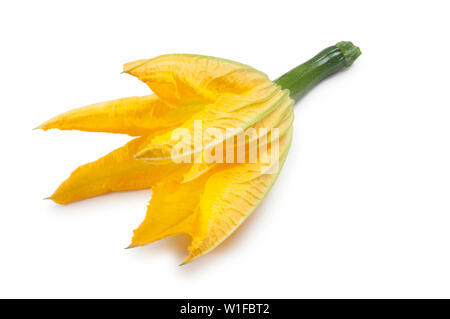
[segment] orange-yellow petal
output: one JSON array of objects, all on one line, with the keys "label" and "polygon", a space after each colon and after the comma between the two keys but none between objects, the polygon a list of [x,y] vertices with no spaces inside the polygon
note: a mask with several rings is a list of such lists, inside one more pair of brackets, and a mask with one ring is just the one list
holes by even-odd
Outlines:
[{"label": "orange-yellow petal", "polygon": [[[192,242],[189,248],[190,254],[184,262],[194,259],[206,253],[218,245],[238,227],[258,205],[267,193],[277,177],[288,151],[292,136],[292,127],[281,139],[279,145],[279,157],[270,163],[261,162],[250,164],[222,164],[207,173],[187,183],[181,183],[179,178],[167,180],[155,186],[145,220],[134,232],[131,247],[141,246],[166,237],[182,233],[192,236]],[[267,151],[269,155],[272,151],[270,146]],[[269,169],[276,167],[273,172]]]},{"label": "orange-yellow petal", "polygon": [[140,60],[128,63],[124,65],[124,71],[132,75],[137,77],[148,85],[154,93],[168,103],[177,105],[195,104],[201,102],[211,103],[224,94],[240,94],[258,85],[265,83],[270,83],[268,77],[263,73],[243,64],[228,60],[207,56],[184,54],[169,54],[146,60]]},{"label": "orange-yellow petal", "polygon": [[193,105],[187,109],[173,108],[154,95],[140,97],[129,97],[90,105],[72,110],[57,116],[44,123],[38,127],[44,130],[52,129],[71,130],[77,130],[93,132],[102,132],[127,134],[133,136],[140,136],[152,134],[177,126],[181,124],[194,114],[202,109],[202,105]]},{"label": "orange-yellow petal", "polygon": [[120,148],[93,162],[80,166],[71,174],[69,178],[62,183],[49,199],[61,204],[67,204],[79,200],[96,196],[110,192],[151,188],[156,183],[171,174],[175,174],[180,169],[180,176],[184,169],[183,165],[177,165],[173,163],[156,166],[146,162],[134,159],[134,154],[144,139],[145,138],[136,138]]},{"label": "orange-yellow petal", "polygon": [[[235,135],[258,122],[287,100],[290,100],[287,90],[282,90],[278,87],[274,85],[266,87],[259,87],[255,88],[246,95],[234,96],[224,96],[218,100],[215,104],[208,105],[202,110],[194,115],[177,129],[169,130],[162,134],[149,138],[147,143],[140,149],[136,156],[141,159],[156,162],[179,161],[187,156],[201,152],[206,148],[214,146]],[[220,130],[221,134],[217,135],[208,134],[212,129],[216,130]],[[202,136],[201,141],[197,144],[192,142],[198,136]],[[194,137],[185,141],[186,136]]]},{"label": "orange-yellow petal", "polygon": [[265,164],[260,163],[235,165],[229,169],[223,170],[211,176],[207,181],[196,216],[196,227],[192,242],[189,248],[190,253],[183,263],[191,261],[207,253],[216,247],[221,243],[235,230],[241,225],[256,208],[266,195],[276,180],[283,165],[292,139],[292,127],[280,140],[280,156],[278,160],[271,163],[271,167]]},{"label": "orange-yellow petal", "polygon": [[[261,146],[265,143],[271,142],[272,138],[278,138],[278,136],[274,136],[269,132],[273,128],[278,128],[279,132],[279,136],[283,136],[293,123],[293,111],[292,106],[294,102],[291,100],[287,100],[274,111],[251,127],[255,129],[255,134],[248,137],[245,141],[246,145],[242,145],[240,144],[245,137],[244,135],[242,139],[232,137],[216,147],[222,147],[222,158],[220,163],[216,162],[212,162],[212,163],[205,161],[206,155],[202,154],[201,159],[197,159],[192,164],[187,172],[183,176],[183,183],[199,177],[215,167],[221,163],[227,163],[227,162],[236,161],[238,152],[245,150],[246,154],[249,154],[251,145],[254,148]],[[235,149],[230,153],[227,154],[229,145]],[[205,150],[204,153],[208,152],[210,150]],[[268,129],[266,131],[261,129]]]},{"label": "orange-yellow petal", "polygon": [[181,184],[175,179],[164,180],[153,187],[152,192],[152,197],[148,207],[145,219],[135,231],[130,247],[135,247],[144,245],[163,238],[183,233],[193,236],[195,227],[194,212],[199,203],[207,177],[206,175],[189,183]]}]

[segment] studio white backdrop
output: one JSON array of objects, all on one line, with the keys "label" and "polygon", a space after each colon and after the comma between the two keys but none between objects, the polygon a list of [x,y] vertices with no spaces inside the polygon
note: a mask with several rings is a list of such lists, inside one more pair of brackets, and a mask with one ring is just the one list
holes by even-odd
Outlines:
[{"label": "studio white backdrop", "polygon": [[[10,1],[0,3],[1,57],[0,87],[2,123],[0,229],[0,297],[81,298],[101,297],[146,298],[285,298],[450,297],[450,130],[448,2],[444,1],[278,1],[107,1]],[[128,141],[129,137],[111,134],[52,131],[31,131],[35,126],[55,115],[73,108],[100,101],[149,93],[147,86],[128,75],[120,75],[122,63],[169,53],[195,53],[222,57],[248,64],[275,78],[308,59],[320,50],[342,40],[353,41],[364,53],[351,68],[321,83],[295,106],[294,140],[285,165],[277,181],[262,205],[226,242],[209,254],[185,266],[177,266],[187,254],[188,237],[178,236],[141,248],[125,250],[133,231],[144,218],[151,190],[112,194],[63,206],[44,200],[77,166],[97,158]]]}]

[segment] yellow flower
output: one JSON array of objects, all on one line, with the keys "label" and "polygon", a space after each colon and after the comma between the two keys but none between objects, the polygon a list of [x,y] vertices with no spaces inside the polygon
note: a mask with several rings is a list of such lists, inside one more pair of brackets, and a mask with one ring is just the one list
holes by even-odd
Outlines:
[{"label": "yellow flower", "polygon": [[[182,233],[191,235],[190,253],[184,263],[203,255],[221,243],[253,212],[272,186],[285,160],[292,137],[293,107],[294,101],[288,93],[296,91],[286,83],[297,83],[281,77],[278,82],[285,83],[283,87],[269,79],[265,74],[246,65],[227,60],[199,55],[174,54],[124,64],[124,72],[135,76],[149,86],[155,95],[125,98],[94,104],[64,113],[42,124],[38,128],[45,129],[76,130],[127,134],[136,137],[124,146],[93,162],[80,166],[58,188],[50,198],[57,203],[64,204],[110,192],[152,188],[152,196],[145,220],[135,231],[130,247],[141,246],[166,237]],[[240,153],[246,154],[243,161],[236,160]]]}]

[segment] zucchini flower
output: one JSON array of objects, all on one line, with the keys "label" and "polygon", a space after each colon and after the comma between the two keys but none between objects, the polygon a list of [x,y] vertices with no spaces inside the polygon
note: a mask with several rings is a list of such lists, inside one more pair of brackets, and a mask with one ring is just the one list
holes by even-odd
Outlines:
[{"label": "zucchini flower", "polygon": [[293,104],[312,87],[324,78],[352,64],[361,52],[350,42],[341,42],[322,51],[310,60],[290,71],[275,81],[271,81],[265,74],[249,66],[228,60],[201,55],[171,54],[124,64],[124,71],[147,84],[154,94],[140,97],[128,97],[78,108],[51,119],[38,127],[44,130],[53,129],[126,134],[135,137],[130,142],[95,161],[78,167],[48,198],[61,205],[111,192],[152,188],[152,195],[145,219],[135,231],[130,247],[142,246],[160,239],[182,233],[188,234],[192,239],[185,263],[206,254],[227,238],[257,207],[274,183],[286,158],[292,138]]}]

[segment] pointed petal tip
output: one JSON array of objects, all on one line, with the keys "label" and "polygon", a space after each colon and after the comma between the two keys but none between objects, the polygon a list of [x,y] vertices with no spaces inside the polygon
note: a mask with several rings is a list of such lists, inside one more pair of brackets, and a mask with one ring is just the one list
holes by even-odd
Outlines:
[{"label": "pointed petal tip", "polygon": [[142,151],[144,150],[138,150],[137,152],[133,154],[134,159],[137,160],[144,160],[142,161],[150,160],[152,160],[147,157],[145,157],[145,152]]},{"label": "pointed petal tip", "polygon": [[126,247],[123,249],[129,249],[136,248],[142,246],[142,244],[137,243],[136,244],[133,240],[132,238],[132,242]]},{"label": "pointed petal tip", "polygon": [[42,199],[44,200],[49,200],[54,201],[52,202],[62,205],[68,204],[66,203],[65,203],[55,200],[54,195],[49,196]]},{"label": "pointed petal tip", "polygon": [[185,265],[189,263],[191,260],[188,256],[183,262],[178,265],[179,267],[180,265],[180,267]]},{"label": "pointed petal tip", "polygon": [[137,68],[145,64],[149,61],[149,59],[145,59],[143,60],[139,60],[131,62],[126,63],[123,65],[123,69],[122,73],[128,73]]},{"label": "pointed petal tip", "polygon": [[142,155],[145,155],[145,149],[141,150],[143,149],[139,150],[136,150],[138,151],[133,154],[133,155],[136,160],[143,159],[144,159],[144,156]]},{"label": "pointed petal tip", "polygon": [[37,126],[32,129],[32,130],[36,130],[41,129],[45,131],[46,129],[45,125],[43,124],[41,124]]},{"label": "pointed petal tip", "polygon": [[139,160],[149,162],[156,164],[176,163],[180,163],[180,158],[182,158],[182,156],[178,157],[172,157],[170,154],[166,155],[157,156],[153,154],[151,150],[145,148],[141,150],[139,150],[133,155],[135,160]]},{"label": "pointed petal tip", "polygon": [[200,257],[199,255],[195,256],[194,256],[190,254],[189,254],[179,266],[183,266],[189,263],[190,263],[199,257]]},{"label": "pointed petal tip", "polygon": [[137,248],[143,246],[142,244],[133,242],[133,239],[132,242],[126,247],[123,249],[128,249]]},{"label": "pointed petal tip", "polygon": [[50,200],[57,204],[61,205],[65,205],[64,206],[72,202],[70,201],[63,201],[59,200],[54,197],[54,194],[48,197],[42,199],[45,200]]},{"label": "pointed petal tip", "polygon": [[134,154],[134,158],[135,160],[151,162],[158,163],[166,163],[172,160],[172,158],[168,157],[161,158],[153,157],[149,157],[147,153],[142,151],[140,151]]}]

